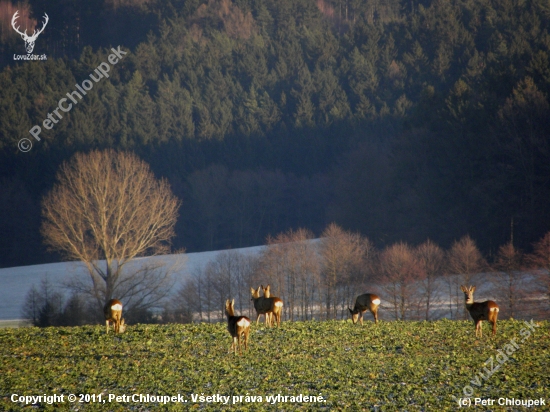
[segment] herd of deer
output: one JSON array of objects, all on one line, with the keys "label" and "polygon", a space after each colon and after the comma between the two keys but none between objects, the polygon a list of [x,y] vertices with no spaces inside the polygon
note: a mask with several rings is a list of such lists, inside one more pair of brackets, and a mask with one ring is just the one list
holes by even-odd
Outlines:
[{"label": "herd of deer", "polygon": [[[496,326],[499,309],[498,305],[492,300],[481,302],[474,302],[473,295],[475,291],[475,286],[460,286],[465,295],[465,305],[475,323],[476,336],[482,337],[482,321],[487,319],[492,325],[492,335],[496,335]],[[252,299],[257,315],[256,323],[258,324],[260,316],[264,314],[266,326],[272,327],[274,322],[280,327],[283,302],[279,297],[270,297],[270,285],[264,288],[262,284],[258,289],[251,288]],[[225,306],[225,311],[227,318],[229,332],[232,338],[231,350],[237,355],[237,349],[241,354],[241,340],[244,345],[244,349],[247,350],[251,321],[247,316],[236,316],[234,312],[234,300],[227,299]],[[367,293],[357,297],[354,308],[348,308],[354,324],[358,321],[363,325],[363,315],[367,310],[371,312],[377,325],[378,321],[378,310],[381,300],[377,295]],[[116,299],[112,299],[103,307],[106,321],[106,332],[109,333],[109,324],[113,323],[115,333],[123,333],[126,327],[122,314],[122,303]],[[263,290],[263,296],[260,296],[260,290]]]}]

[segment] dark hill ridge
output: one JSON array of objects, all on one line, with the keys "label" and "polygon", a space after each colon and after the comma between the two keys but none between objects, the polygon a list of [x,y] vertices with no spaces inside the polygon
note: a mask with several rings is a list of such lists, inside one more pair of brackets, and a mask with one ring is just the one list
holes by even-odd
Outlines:
[{"label": "dark hill ridge", "polygon": [[[23,43],[10,26],[12,7],[1,6],[0,148],[0,265],[30,264],[54,259],[41,248],[39,198],[51,187],[56,169],[76,151],[107,147],[134,151],[151,164],[157,175],[168,177],[183,203],[175,245],[193,251],[251,245],[288,228],[307,227],[318,233],[331,221],[361,232],[381,245],[400,240],[417,243],[429,238],[445,246],[468,232],[488,254],[510,238],[512,221],[515,242],[525,250],[550,229],[548,202],[550,195],[549,98],[550,88],[550,13],[544,1],[441,2],[312,0],[213,0],[205,1],[67,1],[60,5],[30,0],[26,19],[39,21],[45,11],[51,20],[37,41],[36,52],[48,54],[47,62],[13,62],[14,49],[22,53]],[[58,101],[107,57],[109,48],[120,46],[130,54],[110,72],[109,80],[100,83],[27,153],[18,152],[16,143],[58,106]]]}]

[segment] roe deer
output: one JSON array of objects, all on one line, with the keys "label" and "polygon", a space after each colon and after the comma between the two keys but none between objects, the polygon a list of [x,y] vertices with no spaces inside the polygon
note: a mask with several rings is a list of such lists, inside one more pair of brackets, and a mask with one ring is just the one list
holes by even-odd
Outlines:
[{"label": "roe deer", "polygon": [[247,350],[247,345],[251,322],[249,318],[245,316],[235,316],[234,313],[234,298],[232,301],[226,300],[225,311],[227,317],[228,323],[228,331],[232,337],[232,341],[231,350],[233,350],[236,356],[237,352],[237,347],[238,345],[239,354],[241,354],[241,337],[243,338],[245,350]]},{"label": "roe deer", "polygon": [[122,333],[125,331],[126,327],[124,319],[122,319],[122,309],[123,307],[122,302],[116,299],[112,299],[106,303],[104,307],[104,313],[106,321],[106,333],[110,332],[109,331],[109,324],[113,323],[115,333]]},{"label": "roe deer", "polygon": [[465,305],[471,316],[474,321],[477,338],[479,330],[480,337],[482,337],[482,320],[488,320],[493,325],[492,332],[493,337],[496,333],[496,326],[499,309],[498,305],[494,301],[490,300],[482,302],[474,302],[473,294],[474,294],[476,287],[474,286],[467,287],[462,285],[461,288],[465,295]]},{"label": "roe deer", "polygon": [[353,323],[356,324],[359,319],[361,326],[363,325],[363,314],[368,310],[373,314],[376,325],[378,322],[378,308],[381,302],[379,297],[374,294],[367,294],[369,293],[358,296],[356,299],[355,305],[353,310],[348,307],[350,314],[351,314]]},{"label": "roe deer", "polygon": [[260,297],[260,287],[259,286],[257,290],[251,287],[252,301],[254,302],[254,306],[257,313],[257,324],[259,323],[259,319],[262,314],[265,315],[265,324],[271,326],[271,319],[269,314],[273,314],[277,323],[277,326],[280,326],[282,309],[283,309],[283,302],[280,298],[274,297]]},{"label": "roe deer", "polygon": [[270,298],[277,299],[281,301],[281,305],[279,307],[276,303],[275,308],[275,310],[266,314],[267,319],[266,319],[270,326],[274,325],[273,324],[273,316],[275,316],[279,327],[280,323],[280,319],[283,306],[282,301],[277,297],[271,297],[270,292],[270,286],[269,284],[264,288],[262,284],[261,287],[264,294],[264,298],[268,299]]}]

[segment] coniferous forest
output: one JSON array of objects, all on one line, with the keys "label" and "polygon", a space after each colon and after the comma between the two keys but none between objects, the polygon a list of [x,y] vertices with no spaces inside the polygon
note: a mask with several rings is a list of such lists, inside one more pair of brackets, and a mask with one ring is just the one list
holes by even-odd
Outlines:
[{"label": "coniferous forest", "polygon": [[[468,233],[487,255],[509,240],[526,251],[550,229],[550,0],[122,0],[0,1],[0,6],[0,266],[13,266],[60,260],[42,245],[40,202],[52,187],[58,167],[76,152],[107,148],[132,151],[150,164],[157,177],[166,177],[181,203],[173,248],[198,251],[264,244],[267,235],[304,227],[319,235],[330,221],[369,237],[379,248],[397,241],[419,244],[429,239],[445,247]],[[118,45],[129,53],[51,130],[42,130],[41,141],[34,141],[28,130],[45,119],[67,93],[73,91]],[[46,61],[14,61],[13,55],[26,52],[20,36],[10,27],[14,11],[19,10],[22,24],[41,26],[44,12],[51,20],[36,42],[35,53],[48,55]],[[26,154],[18,150],[18,140],[30,137],[34,147]]]}]

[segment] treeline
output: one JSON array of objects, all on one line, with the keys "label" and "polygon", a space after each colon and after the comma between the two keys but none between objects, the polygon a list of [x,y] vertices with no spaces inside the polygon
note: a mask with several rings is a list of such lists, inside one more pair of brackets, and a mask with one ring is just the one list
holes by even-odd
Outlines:
[{"label": "treeline", "polygon": [[[135,151],[151,165],[156,174],[167,177],[183,203],[175,245],[192,251],[258,245],[267,235],[305,226],[317,235],[332,221],[366,235],[381,247],[402,240],[416,245],[429,237],[445,247],[468,232],[486,253],[494,253],[513,231],[516,243],[526,250],[550,228],[548,201],[550,194],[550,101],[550,9],[545,1],[463,1],[244,0],[172,1],[63,2],[63,7],[31,1],[29,19],[38,19],[47,8],[51,19],[50,35],[63,40],[63,48],[42,37],[36,45],[51,56],[46,62],[9,63],[0,74],[0,197],[1,263],[4,267],[56,259],[40,246],[39,203],[61,161],[78,151],[109,147]],[[33,125],[41,123],[64,95],[106,59],[109,45],[130,49],[129,55],[49,132],[29,153],[17,153],[17,143]],[[3,16],[1,44],[23,47],[6,20]],[[54,19],[71,12],[76,18],[64,20],[64,32],[55,28]],[[98,34],[97,23],[109,27],[108,35]],[[106,18],[115,15],[120,26]]]},{"label": "treeline", "polygon": [[545,317],[550,310],[550,231],[535,244],[533,253],[525,254],[510,242],[499,247],[498,252],[491,260],[487,260],[469,236],[463,237],[446,250],[429,240],[415,247],[403,242],[392,244],[381,250],[375,248],[368,239],[331,223],[324,231],[321,238],[314,240],[311,232],[303,229],[281,233],[277,237],[268,239],[268,244],[260,254],[247,255],[237,251],[225,251],[188,279],[166,307],[162,319],[166,321],[216,321],[224,318],[223,308],[226,298],[234,298],[239,312],[256,316],[250,300],[250,287],[271,284],[272,296],[280,297],[284,302],[284,320],[345,319],[357,296],[367,292],[379,294],[383,302],[380,312],[382,319],[408,320],[469,319],[464,303],[464,295],[460,289],[460,285],[476,285],[485,298],[495,298],[500,307],[500,318],[512,318]]},{"label": "treeline", "polygon": [[[401,241],[379,250],[366,238],[333,224],[324,229],[321,239],[314,239],[313,233],[305,229],[282,233],[271,239],[260,253],[248,253],[230,250],[221,252],[205,266],[191,273],[179,289],[154,308],[144,308],[137,305],[125,305],[125,318],[130,323],[166,323],[215,322],[225,320],[224,306],[227,299],[234,299],[237,312],[255,318],[255,311],[251,301],[250,287],[271,284],[272,295],[281,298],[284,303],[283,320],[346,319],[356,297],[367,292],[379,294],[383,302],[379,314],[384,320],[406,320],[469,319],[460,285],[476,285],[479,300],[494,299],[500,307],[499,318],[545,318],[550,312],[550,231],[533,245],[533,253],[524,253],[510,242],[499,247],[498,252],[491,260],[486,259],[469,236],[463,237],[446,250],[429,240],[415,247]],[[97,304],[75,289],[68,298],[45,279],[39,286],[33,285],[23,305],[22,315],[36,326],[77,325],[102,321],[102,313],[98,311]]]}]

